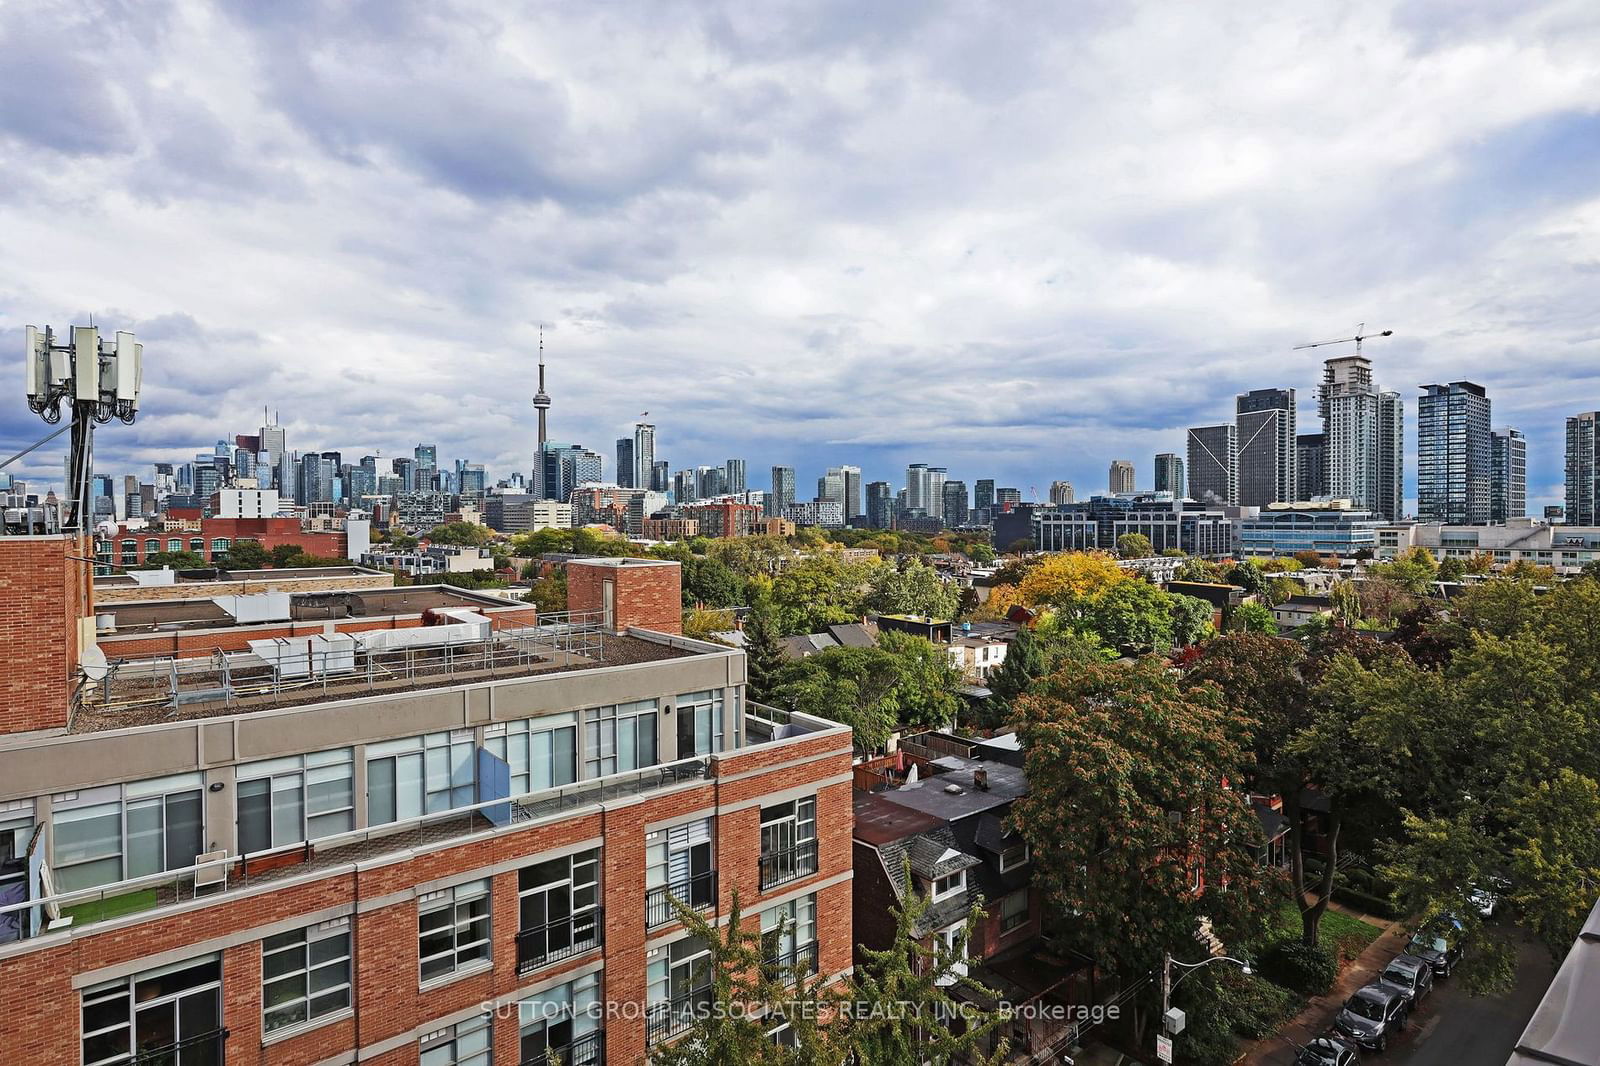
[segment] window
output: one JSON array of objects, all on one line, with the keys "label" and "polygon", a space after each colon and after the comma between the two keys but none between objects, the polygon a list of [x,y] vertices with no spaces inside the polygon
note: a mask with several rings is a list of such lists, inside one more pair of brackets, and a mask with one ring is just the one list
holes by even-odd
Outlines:
[{"label": "window", "polygon": [[678,759],[723,751],[723,703],[721,690],[707,690],[678,696],[676,711],[677,719]]},{"label": "window", "polygon": [[183,551],[183,541],[179,538],[168,538],[166,552],[173,553],[177,553]]},{"label": "window", "polygon": [[[30,800],[0,807],[0,885],[26,879],[26,852],[33,835],[33,806]],[[7,939],[0,931],[0,940]]]},{"label": "window", "polygon": [[1002,873],[1015,869],[1028,863],[1030,856],[1029,848],[1026,842],[1020,842],[1008,846],[1003,849],[999,858],[999,868]]},{"label": "window", "polygon": [[1028,919],[1028,890],[1024,888],[1006,895],[1001,901],[1000,928],[1002,932],[1009,932],[1027,923]]},{"label": "window", "polygon": [[816,803],[814,796],[799,800],[763,807],[761,817],[760,885],[762,889],[811,875],[817,872]]},{"label": "window", "polygon": [[130,539],[120,541],[121,565],[126,566],[136,565],[138,561],[137,550],[138,545],[136,540]]},{"label": "window", "polygon": [[938,878],[932,882],[931,899],[938,900],[950,896],[963,890],[965,886],[964,879],[965,875],[964,870]]},{"label": "window", "polygon": [[238,847],[244,855],[350,831],[354,826],[353,763],[350,748],[243,765],[238,769]]},{"label": "window", "polygon": [[506,762],[510,769],[511,796],[519,796],[544,789],[572,783],[576,774],[576,748],[577,714],[569,713],[491,726],[487,731],[484,746],[488,751]]},{"label": "window", "polygon": [[584,712],[585,732],[585,777],[593,778],[654,765],[658,762],[657,742],[658,714],[656,701],[649,700],[590,709]]},{"label": "window", "polygon": [[230,538],[212,538],[211,547],[213,554],[225,554],[230,550]]},{"label": "window", "polygon": [[351,931],[348,917],[267,938],[262,942],[264,1030],[268,1033],[315,1019],[351,1007]]},{"label": "window", "polygon": [[709,949],[698,937],[687,937],[649,953],[647,968],[648,989],[647,1040],[654,1043],[683,1031],[709,1007],[712,988],[712,975]]},{"label": "window", "polygon": [[519,974],[544,964],[566,958],[599,945],[602,935],[601,912],[599,908],[598,878],[600,850],[595,848],[519,869],[519,931],[517,937]]},{"label": "window", "polygon": [[222,1043],[225,1034],[221,1026],[221,957],[210,955],[86,989],[81,996],[81,1037],[83,1066],[129,1066],[155,1062],[165,1066],[209,1066],[223,1061]]},{"label": "window", "polygon": [[369,824],[374,826],[471,805],[475,802],[475,746],[471,730],[459,730],[367,745]]},{"label": "window", "polygon": [[70,891],[192,865],[203,846],[202,775],[187,774],[59,795],[53,798],[53,870],[59,890]]},{"label": "window", "polygon": [[713,866],[712,819],[708,818],[646,834],[646,926],[653,927],[672,921],[677,913],[671,902],[674,898],[690,908],[703,909],[716,905],[716,878]]},{"label": "window", "polygon": [[812,894],[762,911],[760,916],[764,955],[774,977],[793,978],[795,972],[812,973],[816,968],[816,896]]},{"label": "window", "polygon": [[420,1066],[490,1066],[492,1050],[492,1015],[486,1012],[424,1036],[419,1043],[420,1053]]},{"label": "window", "polygon": [[189,551],[199,554],[203,554],[205,549],[205,538],[195,537],[189,539]]},{"label": "window", "polygon": [[431,893],[419,898],[418,913],[420,981],[424,983],[449,975],[476,962],[489,960],[490,942],[490,881],[483,879]]},{"label": "window", "polygon": [[602,1009],[599,999],[600,974],[597,972],[540,993],[519,1003],[520,1066],[545,1066],[557,1057],[564,1066],[596,1066],[602,1059]]},{"label": "window", "polygon": [[161,550],[160,539],[150,538],[145,540],[144,545],[144,550],[146,555],[158,554]]}]

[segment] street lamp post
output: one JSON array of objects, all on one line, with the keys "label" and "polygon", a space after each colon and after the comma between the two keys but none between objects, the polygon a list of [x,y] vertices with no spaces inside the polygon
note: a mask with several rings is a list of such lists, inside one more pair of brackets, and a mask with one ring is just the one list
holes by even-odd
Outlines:
[{"label": "street lamp post", "polygon": [[[1212,956],[1195,963],[1186,963],[1176,960],[1169,953],[1164,953],[1161,984],[1162,994],[1161,1018],[1163,1027],[1170,1036],[1182,1030],[1184,1022],[1180,1012],[1174,1012],[1171,1006],[1171,995],[1178,985],[1195,971],[1216,962],[1226,962],[1239,966],[1246,975],[1252,974],[1251,964],[1245,960],[1227,956]],[[1171,974],[1175,967],[1183,971],[1175,982]]]}]

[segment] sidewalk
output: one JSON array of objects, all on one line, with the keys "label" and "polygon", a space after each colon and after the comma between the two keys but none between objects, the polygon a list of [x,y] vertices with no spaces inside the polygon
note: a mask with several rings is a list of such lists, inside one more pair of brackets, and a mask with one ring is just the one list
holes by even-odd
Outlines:
[{"label": "sidewalk", "polygon": [[1380,926],[1384,930],[1359,956],[1348,965],[1327,993],[1310,999],[1300,1013],[1277,1032],[1250,1048],[1235,1066],[1285,1066],[1293,1061],[1295,1051],[1285,1039],[1301,1045],[1327,1032],[1343,1003],[1351,993],[1374,980],[1391,959],[1401,953],[1406,943],[1406,931],[1402,922],[1391,922],[1330,903],[1330,907]]}]

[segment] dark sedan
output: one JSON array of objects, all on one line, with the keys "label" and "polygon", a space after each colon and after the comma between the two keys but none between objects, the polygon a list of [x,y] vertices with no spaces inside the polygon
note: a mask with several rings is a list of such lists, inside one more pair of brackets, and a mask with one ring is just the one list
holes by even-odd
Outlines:
[{"label": "dark sedan", "polygon": [[1373,983],[1358,990],[1347,1000],[1335,1020],[1335,1028],[1341,1035],[1363,1047],[1381,1052],[1387,1049],[1390,1039],[1398,1034],[1405,1026],[1409,1011],[1409,1005],[1404,995],[1394,988],[1378,983]]},{"label": "dark sedan", "polygon": [[1445,979],[1449,976],[1462,957],[1461,927],[1458,921],[1451,920],[1415,933],[1407,947],[1406,954],[1424,959],[1432,966],[1435,976]]}]

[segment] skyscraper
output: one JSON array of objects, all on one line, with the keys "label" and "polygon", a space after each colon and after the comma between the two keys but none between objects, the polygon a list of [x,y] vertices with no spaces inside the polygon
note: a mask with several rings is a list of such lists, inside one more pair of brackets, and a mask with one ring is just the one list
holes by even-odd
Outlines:
[{"label": "skyscraper", "polygon": [[948,477],[948,469],[943,467],[928,467],[927,472],[927,491],[926,496],[928,515],[935,518],[943,518],[943,489]]},{"label": "skyscraper", "polygon": [[1108,488],[1111,494],[1135,492],[1135,471],[1134,464],[1129,460],[1118,459],[1111,462],[1109,471]]},{"label": "skyscraper", "polygon": [[1327,496],[1326,481],[1326,460],[1325,435],[1320,433],[1297,434],[1297,493],[1303,501]]},{"label": "skyscraper", "polygon": [[1565,522],[1569,525],[1600,525],[1600,410],[1569,417],[1566,421],[1565,464]]},{"label": "skyscraper", "polygon": [[966,524],[969,517],[968,494],[966,484],[963,480],[946,480],[942,487],[941,515],[947,527],[954,528]]},{"label": "skyscraper", "polygon": [[931,492],[931,479],[928,464],[920,463],[908,464],[906,479],[906,510],[925,516],[934,513],[929,498]]},{"label": "skyscraper", "polygon": [[1174,499],[1182,499],[1186,496],[1185,461],[1174,453],[1160,453],[1154,457],[1154,487],[1157,492],[1170,492]]},{"label": "skyscraper", "polygon": [[[1071,481],[1057,480],[1051,483],[1049,490],[1049,500],[1052,505],[1057,506],[1074,503],[1074,489]],[[991,484],[991,499],[992,497],[992,482]]]},{"label": "skyscraper", "polygon": [[603,460],[600,454],[576,444],[545,442],[536,480],[545,494],[541,498],[568,501],[573,490],[583,484],[603,481]]},{"label": "skyscraper", "polygon": [[993,508],[995,501],[995,479],[978,479],[974,484],[974,493],[973,506],[975,510],[986,512]]},{"label": "skyscraper", "polygon": [[417,465],[416,482],[419,491],[431,491],[437,487],[436,476],[438,472],[437,461],[437,446],[418,444],[414,450],[414,457]]},{"label": "skyscraper", "polygon": [[877,529],[886,529],[892,527],[894,499],[894,492],[887,481],[874,481],[866,485],[865,510],[867,526]]},{"label": "skyscraper", "polygon": [[1493,447],[1491,439],[1491,402],[1482,386],[1460,380],[1446,385],[1424,384],[1418,401],[1417,520],[1450,524],[1482,524],[1489,521]]},{"label": "skyscraper", "polygon": [[279,466],[285,451],[285,432],[282,426],[269,423],[261,427],[259,435],[260,445],[260,450],[267,452],[269,457],[269,465],[275,468]]},{"label": "skyscraper", "polygon": [[537,441],[533,474],[533,488],[535,498],[557,498],[544,483],[549,460],[547,454],[547,414],[551,404],[551,398],[546,392],[542,329],[541,325],[539,332],[538,363],[538,389],[532,401],[537,413]]},{"label": "skyscraper", "polygon": [[1255,389],[1236,396],[1237,483],[1237,503],[1243,506],[1264,507],[1275,502],[1291,502],[1297,499],[1297,438],[1295,389]]},{"label": "skyscraper", "polygon": [[771,490],[767,498],[766,517],[781,517],[785,515],[789,505],[795,502],[796,478],[794,467],[785,466],[772,466],[770,470],[771,482]]},{"label": "skyscraper", "polygon": [[1220,505],[1236,505],[1238,492],[1237,427],[1231,423],[1212,426],[1191,428],[1187,436],[1187,467],[1186,472],[1188,496],[1199,502]]},{"label": "skyscraper", "polygon": [[1318,396],[1319,413],[1324,424],[1325,472],[1324,488],[1330,497],[1351,499],[1357,507],[1368,509],[1393,522],[1403,510],[1403,403],[1397,393],[1378,390],[1373,380],[1371,362],[1361,354],[1328,358]]},{"label": "skyscraper", "polygon": [[[671,480],[668,460],[654,460],[649,467],[650,473],[649,488],[653,491],[665,493],[671,490]],[[638,454],[637,449],[638,445],[636,440],[636,461]]]},{"label": "skyscraper", "polygon": [[635,487],[635,481],[634,438],[630,437],[617,438],[615,443],[616,457],[616,482],[619,487]]},{"label": "skyscraper", "polygon": [[674,476],[674,489],[673,494],[674,502],[681,504],[698,500],[698,484],[695,470],[680,470]]},{"label": "skyscraper", "polygon": [[655,491],[667,492],[666,464],[662,462],[662,472],[657,485],[655,446],[655,425],[640,422],[635,424],[632,451],[632,478],[631,483],[634,487],[649,488]]},{"label": "skyscraper", "polygon": [[1512,427],[1491,432],[1490,522],[1501,522],[1526,516],[1526,440],[1521,432]]},{"label": "skyscraper", "polygon": [[843,500],[846,524],[851,524],[863,516],[861,468],[854,466],[844,465],[830,469],[830,473],[837,471],[841,477],[843,488]]},{"label": "skyscraper", "polygon": [[728,494],[742,494],[747,490],[746,461],[741,458],[730,458],[724,463],[725,481],[724,492]]}]

